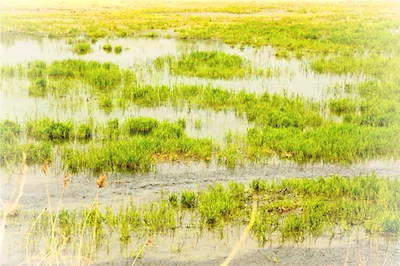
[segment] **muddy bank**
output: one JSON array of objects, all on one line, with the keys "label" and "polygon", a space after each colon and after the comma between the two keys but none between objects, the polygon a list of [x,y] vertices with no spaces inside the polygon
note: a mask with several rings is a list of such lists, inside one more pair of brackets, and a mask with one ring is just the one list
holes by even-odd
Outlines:
[{"label": "muddy bank", "polygon": [[[101,205],[111,205],[126,202],[127,198],[131,198],[136,202],[146,202],[158,198],[161,194],[184,189],[201,189],[214,182],[226,183],[232,180],[237,182],[248,183],[254,179],[275,180],[288,177],[314,177],[335,175],[348,176],[375,174],[379,176],[395,178],[400,177],[400,161],[373,161],[345,166],[324,164],[300,165],[290,162],[286,162],[273,159],[268,163],[263,165],[250,165],[231,171],[222,166],[218,165],[214,162],[209,165],[199,162],[188,162],[162,163],[157,165],[155,170],[146,174],[126,174],[108,173],[108,186],[104,189],[98,189],[96,183],[96,177],[91,174],[80,174],[72,176],[72,181],[69,187],[64,190],[63,179],[64,173],[56,167],[50,169],[49,175],[45,175],[37,168],[29,169],[24,187],[24,192],[20,203],[23,209],[32,210],[38,210],[48,207],[49,203],[55,207],[61,200],[63,208],[74,209],[90,204],[97,196]],[[1,192],[4,198],[10,198],[18,186],[21,176],[10,174],[3,169],[1,175]]]}]

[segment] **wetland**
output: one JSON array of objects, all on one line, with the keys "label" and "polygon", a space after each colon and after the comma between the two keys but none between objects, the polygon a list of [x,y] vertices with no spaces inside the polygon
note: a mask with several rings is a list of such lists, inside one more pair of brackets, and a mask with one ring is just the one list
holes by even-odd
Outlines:
[{"label": "wetland", "polygon": [[60,3],[59,9],[50,9],[39,1],[36,5],[2,7],[0,43],[0,192],[1,216],[0,261],[6,265],[134,265],[240,265],[244,264],[311,265],[398,265],[400,257],[400,36],[396,32],[400,24],[396,3],[365,2],[360,6],[355,3],[251,2],[202,4],[183,1],[178,5],[166,2],[146,5],[118,2],[109,5]]}]

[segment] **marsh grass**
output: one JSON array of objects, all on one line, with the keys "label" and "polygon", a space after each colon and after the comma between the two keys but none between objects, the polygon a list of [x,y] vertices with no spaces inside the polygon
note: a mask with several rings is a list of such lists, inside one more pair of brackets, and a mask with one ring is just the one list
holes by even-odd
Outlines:
[{"label": "marsh grass", "polygon": [[91,47],[90,43],[83,41],[79,41],[73,45],[72,50],[75,54],[82,55],[86,54],[91,52]]},{"label": "marsh grass", "polygon": [[111,53],[113,49],[111,44],[108,43],[103,45],[102,49],[108,53]]},{"label": "marsh grass", "polygon": [[89,143],[87,147],[81,148],[64,147],[62,155],[64,165],[73,172],[86,170],[90,170],[94,172],[109,171],[120,171],[143,172],[151,170],[154,166],[155,162],[166,160],[183,160],[190,159],[210,161],[213,148],[212,140],[204,139],[193,139],[186,136],[180,122],[159,122],[151,118],[131,118],[122,123],[117,120],[110,120],[106,126],[96,131],[100,134],[97,139],[103,141],[96,141]]},{"label": "marsh grass", "polygon": [[[138,118],[130,118],[125,121],[111,120],[104,124],[94,125],[93,120],[85,123],[74,123],[70,121],[55,121],[48,118],[27,121],[23,127],[17,123],[7,120],[0,122],[1,144],[0,155],[2,165],[11,165],[19,160],[23,151],[27,154],[27,164],[34,164],[52,161],[54,147],[60,146],[64,165],[73,172],[87,170],[96,172],[107,171],[150,171],[158,161],[184,160],[203,160],[207,162],[211,160],[212,152],[215,147],[210,139],[194,139],[187,136],[184,131],[185,121],[179,120],[175,122],[159,121],[152,118],[140,117]],[[27,137],[28,143],[19,141],[23,137]],[[75,141],[80,141],[81,145],[75,145]]]},{"label": "marsh grass", "polygon": [[[246,45],[259,46],[272,45],[286,51],[299,51],[303,54],[312,53],[350,53],[361,50],[396,50],[399,46],[397,35],[392,32],[393,28],[398,28],[398,19],[395,2],[382,4],[370,3],[361,6],[353,2],[331,3],[283,2],[275,3],[240,3],[234,6],[228,3],[219,3],[218,7],[196,3],[187,3],[180,7],[172,8],[164,3],[149,7],[132,7],[122,8],[117,4],[110,7],[110,12],[105,13],[100,9],[93,9],[87,13],[75,12],[75,7],[69,7],[61,11],[55,11],[29,10],[31,19],[27,20],[25,12],[6,12],[2,14],[4,32],[10,31],[37,34],[49,33],[53,36],[63,36],[76,37],[77,32],[86,33],[89,38],[100,38],[118,36],[124,37],[143,32],[150,32],[150,36],[156,35],[158,30],[175,30],[178,37],[188,39],[217,39],[232,45]],[[257,11],[261,12],[255,16],[244,16]],[[225,15],[217,16],[214,12],[225,12]],[[123,17],[124,23],[120,24]]]},{"label": "marsh grass", "polygon": [[[95,95],[103,95],[110,92],[123,84],[134,84],[136,80],[135,74],[130,71],[121,69],[117,65],[110,63],[101,63],[93,61],[87,61],[75,59],[67,59],[59,61],[54,61],[48,64],[42,61],[35,61],[23,66],[23,65],[12,66],[7,67],[8,70],[4,70],[4,75],[16,75],[17,71],[19,77],[28,76],[30,83],[29,92],[31,96],[38,97],[43,97],[50,93],[58,96],[64,96],[69,92],[75,92],[82,89],[82,84],[90,86],[89,92]],[[15,69],[12,71],[9,69]]]},{"label": "marsh grass", "polygon": [[299,127],[303,128],[309,126],[313,127],[321,125],[323,120],[319,112],[319,105],[308,101],[300,97],[290,97],[274,94],[265,93],[260,95],[243,91],[236,92],[217,87],[196,85],[176,85],[172,87],[164,86],[139,85],[123,87],[122,96],[125,102],[132,103],[137,105],[150,107],[170,104],[174,106],[180,107],[185,104],[193,108],[197,108],[212,109],[216,111],[229,110],[233,110],[238,115],[245,115],[249,121],[254,122],[259,125],[268,125],[274,127]]},{"label": "marsh grass", "polygon": [[122,51],[122,46],[121,45],[118,45],[114,46],[114,53],[116,54],[120,54]]},{"label": "marsh grass", "polygon": [[21,127],[18,123],[7,120],[4,121],[0,122],[0,165],[4,167],[12,166],[20,162],[22,159],[23,154],[25,154],[24,162],[29,165],[42,163],[46,161],[52,161],[53,153],[50,142],[45,142],[20,143],[20,135],[22,131]]},{"label": "marsh grass", "polygon": [[224,79],[243,78],[249,75],[253,75],[271,77],[280,73],[276,70],[270,69],[257,69],[251,66],[250,62],[237,55],[229,54],[218,51],[197,51],[189,54],[185,54],[177,58],[169,56],[159,57],[154,60],[154,64],[157,70],[163,70],[166,66],[173,75],[193,76],[203,78],[220,79]]},{"label": "marsh grass", "polygon": [[64,247],[76,247],[75,243],[83,240],[93,248],[92,257],[98,249],[105,248],[102,244],[108,239],[117,239],[124,245],[147,236],[156,237],[160,234],[173,235],[176,230],[185,230],[187,221],[201,233],[205,228],[216,233],[222,228],[236,224],[246,224],[252,212],[255,198],[258,206],[254,214],[254,221],[249,228],[251,236],[257,240],[260,246],[275,242],[286,243],[300,243],[310,239],[316,239],[327,234],[334,237],[337,232],[346,233],[361,229],[372,236],[388,236],[398,238],[400,233],[399,204],[392,204],[399,201],[400,183],[396,180],[381,178],[373,176],[359,176],[352,178],[333,176],[325,178],[291,178],[276,182],[254,180],[249,187],[231,181],[228,185],[215,184],[199,191],[185,191],[170,194],[168,200],[161,199],[147,204],[135,204],[131,202],[118,208],[107,207],[102,211],[96,205],[80,211],[62,210],[56,214],[44,210],[37,218],[32,231],[36,239],[46,239],[50,224],[54,224],[56,235]]},{"label": "marsh grass", "polygon": [[359,160],[377,157],[393,157],[397,158],[399,156],[400,148],[398,140],[400,130],[396,127],[386,128],[362,127],[350,125],[331,124],[313,129],[301,130],[294,128],[276,129],[268,127],[260,128],[256,128],[249,130],[247,138],[250,156],[258,157],[262,157],[271,153],[276,153],[283,159],[287,158],[299,162],[320,162],[347,163]]}]

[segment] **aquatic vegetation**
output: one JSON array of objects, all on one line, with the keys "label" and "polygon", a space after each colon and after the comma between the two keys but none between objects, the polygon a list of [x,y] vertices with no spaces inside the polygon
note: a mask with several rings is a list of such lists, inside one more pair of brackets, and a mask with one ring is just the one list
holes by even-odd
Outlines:
[{"label": "aquatic vegetation", "polygon": [[103,50],[109,53],[112,52],[112,45],[108,43],[106,44],[104,44],[102,48]]},{"label": "aquatic vegetation", "polygon": [[108,95],[102,95],[98,100],[99,107],[107,112],[111,111],[113,104],[111,97]]},{"label": "aquatic vegetation", "polygon": [[[105,124],[99,124],[95,127],[93,121],[76,124],[70,121],[56,121],[46,118],[28,121],[22,126],[15,122],[6,120],[1,122],[0,128],[2,148],[0,154],[3,161],[16,162],[23,150],[29,150],[27,162],[41,162],[45,159],[51,161],[52,150],[51,145],[62,144],[61,154],[63,159],[64,166],[74,172],[78,171],[89,170],[96,172],[107,171],[150,171],[156,161],[171,160],[182,160],[189,159],[210,161],[212,152],[215,147],[209,139],[195,139],[187,137],[184,131],[185,125],[183,119],[175,122],[159,121],[152,118],[139,117],[137,118],[129,118],[124,121],[119,121],[118,119],[110,120]],[[26,135],[28,138],[39,142],[32,144],[20,144],[19,138]],[[87,141],[87,145],[80,146],[70,145],[74,140]],[[35,158],[30,161],[30,157]]]},{"label": "aquatic vegetation", "polygon": [[301,130],[297,128],[275,128],[267,127],[250,129],[247,136],[249,156],[254,158],[268,156],[276,152],[283,159],[287,158],[300,162],[352,162],[363,159],[373,158],[378,156],[387,157],[399,157],[400,148],[398,140],[400,131],[397,127],[389,128],[363,127],[350,125],[332,124],[313,129]]},{"label": "aquatic vegetation", "polygon": [[107,141],[89,143],[87,147],[79,148],[64,146],[62,154],[64,166],[73,172],[88,170],[95,172],[110,171],[121,171],[142,172],[149,171],[153,168],[156,161],[183,159],[192,159],[210,161],[213,148],[212,141],[205,139],[193,139],[186,136],[180,123],[160,122],[151,118],[131,118],[122,123],[117,120],[110,120],[104,128],[98,130],[101,134],[97,139],[104,139]]},{"label": "aquatic vegetation", "polygon": [[176,75],[196,76],[210,78],[225,78],[242,77],[246,74],[245,61],[239,56],[226,54],[222,52],[206,52],[200,51],[185,55],[184,55],[176,61],[168,57],[167,59],[159,58],[155,65],[163,65],[158,61],[162,60],[162,61],[166,60],[170,65],[169,66],[171,72]]},{"label": "aquatic vegetation", "polygon": [[26,157],[26,161],[27,165],[35,164],[39,164],[45,162],[51,162],[53,159],[53,149],[51,143],[46,142],[28,143],[22,144],[17,141],[17,139],[8,139],[6,142],[2,139],[0,142],[0,166],[5,167],[13,167],[20,162],[24,153]]},{"label": "aquatic vegetation", "polygon": [[203,78],[220,79],[242,78],[251,74],[271,76],[279,71],[274,71],[271,69],[257,69],[251,66],[246,60],[239,56],[218,51],[197,51],[189,54],[185,54],[177,58],[174,58],[170,56],[159,57],[154,60],[154,65],[159,70],[163,70],[166,66],[173,75],[195,76]]},{"label": "aquatic vegetation", "polygon": [[47,95],[47,89],[48,83],[47,85],[47,80],[43,78],[39,78],[34,81],[34,82],[29,88],[29,95],[36,97],[43,97]]},{"label": "aquatic vegetation", "polygon": [[202,121],[198,119],[199,120],[195,120],[195,124],[194,125],[195,129],[200,130],[202,127]]},{"label": "aquatic vegetation", "polygon": [[89,124],[80,124],[77,129],[75,135],[77,139],[82,140],[88,140],[92,139],[94,130],[92,125],[88,123]]},{"label": "aquatic vegetation", "polygon": [[91,47],[90,43],[83,41],[79,41],[73,45],[72,50],[75,54],[82,55],[86,54],[91,52]]},{"label": "aquatic vegetation", "polygon": [[359,176],[351,178],[336,176],[316,178],[291,178],[276,182],[269,182],[261,180],[254,180],[249,187],[232,181],[228,185],[214,184],[198,191],[187,190],[167,195],[168,199],[162,199],[146,204],[127,203],[118,208],[107,207],[101,211],[96,204],[89,208],[79,211],[62,210],[57,214],[44,210],[37,218],[32,231],[36,238],[46,238],[51,222],[63,238],[69,240],[62,242],[61,237],[58,243],[64,246],[72,245],[82,237],[82,229],[84,239],[98,250],[104,248],[97,241],[115,238],[124,244],[152,236],[156,238],[161,234],[172,234],[176,231],[191,228],[202,232],[205,226],[213,233],[233,225],[242,225],[246,223],[252,209],[254,199],[258,205],[255,222],[251,228],[251,234],[261,246],[278,241],[282,243],[298,243],[315,239],[327,234],[334,238],[336,231],[342,234],[354,230],[363,229],[372,236],[380,235],[398,238],[400,233],[399,204],[392,204],[399,201],[400,182],[398,180],[381,178],[373,176]]},{"label": "aquatic vegetation", "polygon": [[259,125],[267,125],[275,127],[287,127],[291,126],[303,128],[309,126],[315,127],[321,125],[323,120],[319,113],[319,106],[299,97],[292,98],[275,94],[270,94],[266,93],[259,95],[242,91],[238,92],[231,91],[221,88],[217,88],[209,86],[193,85],[176,85],[172,87],[162,86],[139,85],[124,87],[123,92],[124,102],[127,103],[131,102],[138,105],[147,106],[157,106],[167,104],[171,104],[178,107],[185,104],[192,107],[203,108],[209,108],[216,111],[227,110],[233,110],[239,115],[246,115],[248,120]]},{"label": "aquatic vegetation", "polygon": [[114,48],[114,53],[119,54],[122,52],[122,46],[120,45],[116,45]]},{"label": "aquatic vegetation", "polygon": [[129,118],[125,120],[124,126],[127,131],[130,135],[148,135],[153,132],[153,131],[159,124],[159,123],[156,119],[144,117],[140,117],[138,118]]},{"label": "aquatic vegetation", "polygon": [[26,162],[28,165],[33,164],[37,164],[46,162],[50,162],[53,160],[53,156],[54,156],[52,143],[46,142],[36,142],[38,143],[34,143],[24,144],[21,146],[22,150],[26,155]]},{"label": "aquatic vegetation", "polygon": [[26,75],[29,79],[31,83],[29,90],[30,96],[41,97],[45,96],[49,93],[60,96],[75,90],[82,89],[82,83],[90,86],[90,93],[95,94],[99,94],[103,96],[107,93],[123,84],[128,85],[136,82],[136,77],[131,71],[120,69],[117,65],[110,63],[101,63],[93,61],[88,61],[73,59],[68,59],[57,61],[47,64],[41,61],[34,61],[26,65],[8,66],[8,68],[18,72],[20,77]]},{"label": "aquatic vegetation", "polygon": [[0,122],[0,140],[3,142],[11,142],[15,139],[18,139],[19,134],[21,133],[21,129],[20,125],[16,122],[9,120],[5,120]]},{"label": "aquatic vegetation", "polygon": [[[190,208],[194,208],[197,206],[198,202],[197,196],[195,192],[191,191],[183,191],[181,194],[181,198],[180,202],[182,207],[190,209]],[[171,203],[171,200],[170,201]]]},{"label": "aquatic vegetation", "polygon": [[[71,6],[61,11],[55,11],[31,9],[29,15],[31,19],[27,20],[25,12],[3,12],[2,17],[2,31],[7,32],[25,32],[39,35],[45,32],[54,36],[68,36],[75,37],[77,32],[84,32],[91,38],[98,38],[148,33],[157,34],[157,30],[174,30],[180,38],[195,39],[217,39],[233,45],[247,45],[260,46],[271,45],[290,52],[311,53],[349,53],[363,49],[381,51],[386,49],[395,50],[399,47],[399,39],[390,30],[397,27],[399,23],[395,3],[378,4],[374,3],[366,3],[360,6],[352,2],[344,2],[339,4],[327,3],[286,2],[282,3],[240,3],[234,7],[228,2],[215,7],[198,3],[186,3],[179,7],[172,8],[167,5],[159,3],[155,6],[120,8],[119,4],[110,6],[109,12],[105,13],[100,9],[93,9],[89,12],[75,12],[75,7]],[[256,11],[260,12],[255,16],[245,16]],[[225,15],[216,15],[215,12],[223,12]]]},{"label": "aquatic vegetation", "polygon": [[53,121],[47,118],[44,118],[39,120],[28,121],[26,124],[26,129],[28,136],[41,140],[60,141],[64,141],[69,140],[73,128],[73,124],[70,122],[61,122]]},{"label": "aquatic vegetation", "polygon": [[348,114],[350,113],[351,114],[356,112],[356,106],[353,100],[347,98],[343,98],[341,99],[333,99],[329,100],[329,110],[333,113],[339,115]]},{"label": "aquatic vegetation", "polygon": [[[115,64],[71,59],[52,62],[37,61],[13,66],[0,66],[1,77],[29,79],[28,93],[30,97],[66,98],[76,94],[74,100],[93,103],[108,113],[115,107],[127,108],[131,105],[151,107],[170,106],[190,111],[195,108],[234,112],[236,116],[247,118],[250,128],[246,135],[228,134],[220,147],[208,139],[194,139],[185,134],[186,121],[181,119],[174,122],[161,121],[144,117],[110,120],[105,123],[92,120],[86,122],[58,121],[46,118],[19,123],[11,121],[0,121],[0,166],[7,167],[18,164],[25,154],[27,164],[42,164],[41,171],[47,173],[50,163],[60,161],[65,171],[64,188],[68,187],[72,174],[82,171],[101,174],[93,186],[107,190],[106,181],[113,182],[113,173],[120,172],[134,173],[151,171],[159,161],[193,160],[209,162],[212,158],[231,169],[249,162],[262,162],[271,156],[300,163],[351,163],[367,159],[400,157],[400,78],[399,35],[392,30],[399,28],[398,8],[392,4],[366,3],[359,5],[352,2],[335,4],[271,3],[213,3],[211,7],[196,3],[182,3],[180,7],[156,6],[117,8],[113,6],[76,12],[75,7],[66,7],[57,11],[45,9],[11,12],[7,9],[0,13],[1,31],[70,37],[68,44],[75,54],[85,54],[91,51],[91,44],[101,38],[121,36],[169,37],[197,40],[218,40],[233,47],[223,46],[224,51],[202,51],[158,58],[153,62],[156,69],[176,75],[215,79],[238,79],[250,76],[273,77],[281,73],[276,68],[257,69],[244,58],[233,54],[236,48],[247,52],[246,46],[272,46],[277,57],[304,59],[304,71],[357,77],[358,83],[339,84],[334,93],[319,103],[292,95],[259,94],[198,85],[157,86],[138,84],[135,73],[122,69]],[[255,223],[251,225],[251,234],[262,246],[275,241],[297,243],[360,229],[373,236],[389,236],[397,239],[400,235],[400,182],[396,179],[384,179],[372,175],[356,177],[294,178],[271,182],[256,179],[248,185],[232,182],[226,185],[215,184],[197,191],[187,190],[159,195],[162,199],[146,204],[132,204],[100,208],[98,203],[82,210],[63,210],[53,214],[49,208],[37,215],[32,234],[39,238],[36,247],[56,248],[59,252],[94,258],[95,250],[106,248],[107,243],[121,243],[121,249],[135,247],[128,255],[137,258],[143,255],[143,247],[150,246],[158,234],[173,234],[180,229],[201,236],[205,228],[224,238],[225,229],[247,225],[253,207],[256,203]],[[101,47],[107,52],[121,53],[123,47],[108,43]],[[200,131],[209,121],[191,120],[190,126]],[[194,44],[200,51],[205,47]],[[65,100],[66,107],[74,108]],[[84,42],[78,36],[87,38]]]},{"label": "aquatic vegetation", "polygon": [[[244,214],[243,210],[245,209],[246,205],[249,195],[245,191],[244,185],[230,182],[226,189],[223,185],[218,184],[211,186],[204,192],[199,194],[199,203],[198,210],[202,218],[203,222],[209,225],[215,225],[223,221],[228,221],[234,218]],[[184,194],[182,193],[181,198]]]}]

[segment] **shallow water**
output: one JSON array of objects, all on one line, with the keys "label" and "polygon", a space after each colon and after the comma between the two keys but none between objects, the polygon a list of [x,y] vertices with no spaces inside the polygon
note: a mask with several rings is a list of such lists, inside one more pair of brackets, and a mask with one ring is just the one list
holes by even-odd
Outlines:
[{"label": "shallow water", "polygon": [[[228,89],[252,91],[258,93],[267,92],[302,96],[321,102],[334,95],[327,88],[349,82],[357,82],[361,77],[316,74],[307,70],[307,62],[294,59],[281,59],[276,57],[274,49],[267,47],[259,49],[231,47],[217,41],[192,41],[162,38],[146,38],[101,40],[92,46],[93,52],[84,56],[73,55],[66,40],[17,36],[1,36],[0,51],[1,64],[7,65],[42,60],[49,62],[69,58],[78,58],[103,62],[109,61],[138,72],[141,82],[151,84],[208,84]],[[59,161],[54,162],[48,175],[43,175],[37,167],[30,168],[23,185],[23,194],[19,204],[22,211],[37,211],[48,208],[80,209],[91,204],[97,197],[101,206],[118,206],[132,198],[135,202],[142,203],[160,198],[163,194],[184,189],[201,189],[215,182],[227,183],[232,180],[247,184],[255,178],[274,180],[289,177],[313,177],[335,175],[351,176],[374,173],[380,176],[400,178],[400,161],[370,161],[346,166],[323,164],[301,165],[272,158],[264,165],[250,165],[231,171],[213,161],[208,165],[201,162],[158,163],[153,171],[145,174],[125,174],[109,173],[109,186],[101,190],[97,189],[95,178],[91,174],[81,173],[72,177],[72,184],[64,191],[63,182],[63,172]],[[21,122],[42,117],[80,122],[93,118],[100,123],[113,118],[123,119],[129,117],[144,116],[172,120],[183,118],[187,121],[186,133],[194,137],[208,137],[221,142],[228,131],[243,133],[251,126],[245,118],[239,117],[232,112],[221,112],[164,106],[153,108],[133,106],[123,109],[115,107],[109,112],[100,109],[96,100],[82,92],[77,96],[35,98],[28,95],[29,80],[2,79],[0,85],[0,119],[13,119]],[[217,80],[174,76],[164,71],[155,71],[151,63],[157,56],[170,55],[175,56],[197,50],[220,51],[239,55],[247,59],[255,66],[260,68],[271,67],[280,69],[281,75],[271,78],[250,77],[245,79]],[[278,259],[282,264],[291,265],[299,262],[310,265],[341,264],[346,260],[350,264],[358,264],[365,258],[371,258],[368,240],[360,242],[337,240],[333,245],[325,239],[312,246],[282,247],[258,248],[254,240],[249,239],[234,261],[233,265],[273,263]],[[158,236],[154,245],[139,263],[150,265],[174,265],[178,264],[217,265],[222,262],[240,235],[240,231],[231,231],[222,242],[213,233],[196,240],[191,230],[181,230],[174,237]],[[11,220],[6,229],[5,257],[9,266],[19,262],[24,254],[24,241],[27,223]],[[8,173],[5,169],[0,169],[0,199],[12,201],[21,183],[21,175]],[[400,257],[400,249],[398,244],[388,249],[388,245],[379,245],[377,254],[379,265],[388,253],[386,262],[394,264]],[[112,254],[98,258],[100,264],[131,264],[132,260],[121,259],[118,243],[112,246]],[[124,51],[119,55],[102,51],[102,44],[109,43],[122,45]],[[201,120],[201,129],[195,129],[196,120]]]},{"label": "shallow water", "polygon": [[[298,95],[317,100],[322,100],[330,96],[326,88],[339,84],[341,87],[346,83],[360,81],[364,78],[348,75],[318,74],[308,70],[307,66],[308,62],[295,59],[283,59],[275,57],[275,50],[270,47],[257,48],[247,47],[242,48],[230,46],[215,40],[182,40],[171,38],[121,38],[107,40],[103,39],[92,45],[92,52],[85,55],[76,55],[72,53],[71,46],[63,39],[55,39],[9,35],[3,34],[0,41],[0,51],[1,63],[6,65],[29,62],[35,60],[43,60],[47,62],[69,58],[77,58],[87,60],[93,60],[101,62],[112,62],[124,68],[129,68],[139,72],[145,72],[141,81],[146,83],[171,85],[176,84],[208,84],[234,90],[243,90],[260,93],[266,92],[275,93],[285,93],[289,95]],[[282,74],[269,78],[246,77],[242,79],[224,80],[219,80],[174,76],[166,72],[160,72],[153,69],[149,72],[146,66],[150,66],[155,58],[166,55],[177,56],[199,50],[204,51],[221,51],[231,54],[236,54],[250,61],[252,65],[258,68],[278,68]],[[122,54],[108,53],[101,49],[105,43],[123,46]]]},{"label": "shallow water", "polygon": [[[311,239],[299,244],[290,243],[266,245],[260,248],[252,237],[247,238],[234,258],[231,265],[359,265],[397,265],[400,260],[400,241],[390,242],[386,239],[378,238],[370,238],[362,232],[356,231],[345,235],[338,234],[332,239],[325,235],[315,240]],[[239,240],[243,227],[237,226],[224,229],[222,240],[219,233],[205,230],[201,235],[197,229],[181,227],[172,235],[154,235],[152,245],[145,247],[143,255],[136,263],[142,265],[221,265],[233,247]],[[35,265],[41,260],[45,259],[48,264],[75,265],[77,258],[68,254],[65,250],[58,254],[58,258],[50,256],[46,258],[35,250],[26,250],[25,237],[23,232],[28,232],[27,224],[14,222],[9,227],[2,265],[20,265],[25,260],[22,264]],[[96,265],[132,265],[135,257],[134,252],[140,249],[146,241],[146,238],[134,239],[125,247],[121,247],[117,237],[119,233],[114,233],[114,237],[103,241],[92,262]]]},{"label": "shallow water", "polygon": [[[394,178],[400,178],[400,161],[372,161],[346,166],[329,165],[325,164],[300,166],[294,163],[272,159],[267,165],[240,168],[233,172],[229,171],[213,162],[209,165],[197,162],[182,162],[158,164],[154,172],[146,174],[121,174],[109,173],[108,187],[98,190],[96,184],[96,177],[83,173],[73,176],[71,185],[65,190],[63,186],[63,173],[56,164],[47,175],[42,174],[38,168],[29,168],[25,178],[23,194],[18,207],[21,215],[8,219],[3,255],[7,266],[20,262],[25,255],[27,235],[33,211],[39,212],[45,208],[54,211],[61,209],[78,210],[92,205],[96,199],[102,208],[109,206],[117,208],[131,200],[136,203],[144,203],[164,197],[169,193],[186,189],[203,189],[206,185],[218,182],[225,184],[231,180],[247,184],[256,177],[266,180],[277,180],[288,177],[312,177],[332,175],[352,176],[374,172],[378,175]],[[380,239],[370,239],[361,233],[356,232],[345,236],[338,234],[331,240],[326,236],[296,245],[288,243],[280,246],[278,238],[271,246],[259,247],[253,238],[248,238],[233,261],[233,265],[259,265],[266,262],[284,265],[316,265],[358,265],[367,259],[373,265],[396,265],[400,258],[400,241],[389,243]],[[243,231],[243,226],[229,227],[223,230],[224,236],[221,240],[219,230],[211,232],[205,231],[200,235],[198,229],[188,226],[182,226],[173,234],[155,236],[153,246],[146,248],[143,258],[139,262],[146,265],[185,265],[189,263],[197,265],[219,265],[225,259]],[[108,243],[104,242],[96,256],[96,263],[103,265],[132,263],[133,259],[128,258],[132,251],[136,250],[147,240],[134,238],[125,251],[121,251],[117,232],[110,244],[110,253],[106,252]],[[10,200],[14,198],[22,180],[19,174],[8,174],[3,168],[0,172],[0,195],[3,200]],[[41,259],[43,255],[36,257],[30,252],[31,260]],[[72,257],[65,256],[66,264],[74,264],[68,262]]]},{"label": "shallow water", "polygon": [[[218,112],[207,109],[199,109],[184,107],[178,108],[170,106],[146,107],[142,107],[131,105],[124,109],[115,107],[108,111],[99,108],[97,101],[93,98],[84,96],[68,95],[66,97],[60,98],[49,96],[47,98],[37,97],[30,97],[28,94],[29,81],[25,80],[5,79],[0,81],[2,88],[0,91],[0,120],[8,119],[21,122],[44,117],[63,121],[70,120],[78,123],[86,122],[93,117],[95,123],[103,124],[108,120],[116,118],[123,120],[129,117],[152,117],[158,120],[164,120],[175,121],[182,118],[186,120],[186,132],[189,136],[199,138],[210,138],[221,143],[228,132],[245,134],[251,125],[245,117],[239,117],[232,111],[222,111]],[[201,127],[195,127],[196,121],[201,121]]]},{"label": "shallow water", "polygon": [[[165,38],[145,38],[100,40],[92,46],[93,52],[82,56],[73,54],[66,40],[2,34],[0,41],[0,52],[1,64],[6,65],[30,62],[34,60],[43,60],[48,62],[70,58],[78,58],[86,60],[94,60],[102,62],[113,62],[124,68],[133,69],[138,75],[140,83],[169,85],[180,84],[199,84],[216,86],[228,89],[249,91],[258,93],[265,92],[293,95],[300,95],[315,100],[321,101],[334,95],[328,87],[341,86],[348,82],[355,82],[359,77],[331,75],[320,75],[307,70],[307,62],[294,59],[289,60],[277,58],[274,51],[271,47],[257,48],[246,47],[242,49],[232,47],[217,41],[194,41]],[[100,109],[97,102],[91,95],[85,95],[82,91],[59,98],[52,96],[41,98],[29,96],[28,91],[29,81],[22,79],[0,79],[0,119],[9,119],[23,121],[47,116],[54,119],[69,120],[80,122],[90,118],[102,122],[109,119],[142,116],[149,116],[159,119],[175,120],[179,118],[186,118],[188,135],[194,137],[209,137],[219,142],[223,140],[225,135],[229,132],[244,134],[251,125],[245,118],[236,116],[233,112],[221,112],[165,106],[150,108],[131,106],[124,110],[115,106],[109,111]],[[159,56],[169,55],[176,56],[198,50],[221,51],[239,55],[247,59],[255,66],[259,68],[277,68],[281,71],[280,75],[270,78],[248,77],[243,79],[219,80],[169,75],[168,71],[156,71],[152,65],[152,61]],[[101,48],[105,43],[109,43],[122,45],[123,49],[122,54],[108,53]],[[201,121],[201,128],[195,128],[196,121]]]}]

